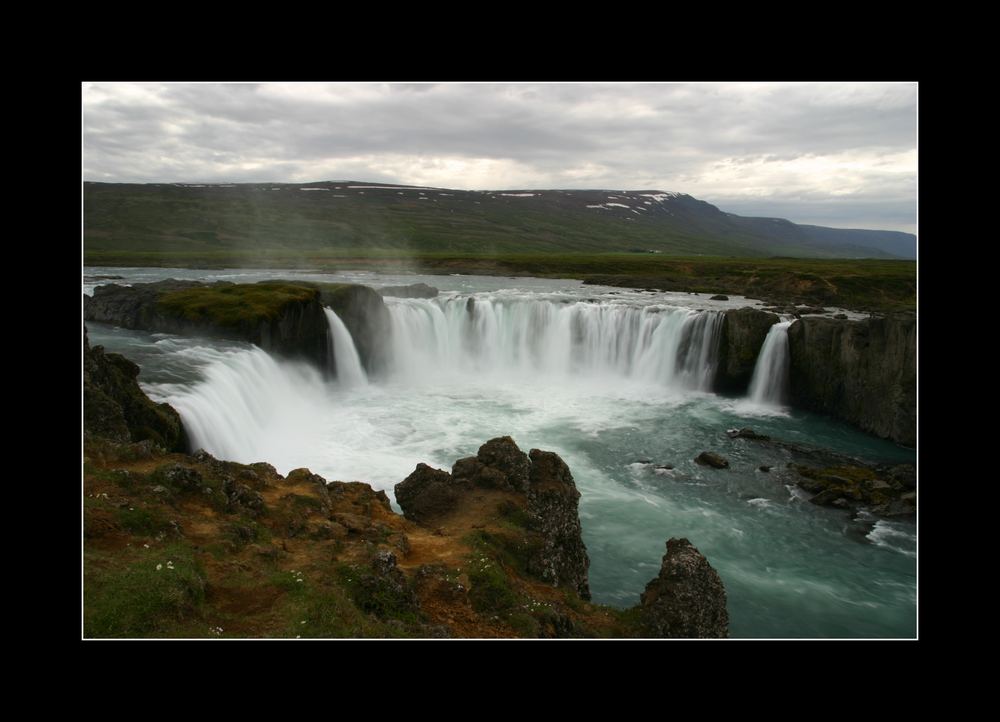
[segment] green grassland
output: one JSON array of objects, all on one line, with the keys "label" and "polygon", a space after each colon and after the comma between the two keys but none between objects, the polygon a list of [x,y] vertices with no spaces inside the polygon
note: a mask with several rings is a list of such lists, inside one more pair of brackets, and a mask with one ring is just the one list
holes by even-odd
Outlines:
[{"label": "green grassland", "polygon": [[636,288],[744,295],[783,304],[796,302],[831,305],[865,311],[911,311],[916,309],[916,263],[912,261],[884,260],[773,258],[678,257],[644,253],[516,253],[488,255],[435,253],[401,254],[391,251],[290,252],[277,250],[268,254],[243,252],[195,253],[86,251],[85,264],[101,266],[149,266],[211,268],[285,268],[332,272],[352,270],[374,270],[386,273],[467,274],[581,279],[589,283]]},{"label": "green grassland", "polygon": [[[916,302],[916,262],[882,259],[877,251],[857,245],[872,242],[878,232],[818,229],[775,219],[740,218],[686,195],[657,199],[645,191],[624,192],[621,199],[607,191],[538,191],[525,198],[506,193],[389,187],[326,182],[308,185],[268,184],[198,187],[163,184],[84,184],[84,259],[85,265],[301,269],[331,272],[364,269],[388,273],[465,274],[578,278],[590,283],[665,290],[739,294],[781,303],[818,303],[872,311],[913,310]],[[845,234],[833,245],[829,234]]]}]

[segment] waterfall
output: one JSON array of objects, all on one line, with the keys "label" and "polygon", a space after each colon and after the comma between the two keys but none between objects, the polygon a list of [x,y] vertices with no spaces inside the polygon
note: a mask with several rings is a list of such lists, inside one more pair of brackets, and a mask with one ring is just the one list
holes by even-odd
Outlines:
[{"label": "waterfall", "polygon": [[284,468],[294,468],[302,463],[294,455],[316,434],[315,421],[317,403],[322,404],[327,392],[321,373],[309,365],[277,360],[259,348],[229,353],[204,368],[204,380],[190,387],[176,386],[163,398],[179,412],[194,448],[204,448],[217,457],[247,463],[265,460]]},{"label": "waterfall", "polygon": [[779,406],[785,404],[788,398],[789,359],[787,330],[793,321],[783,321],[772,325],[761,348],[753,373],[748,394],[751,401],[760,405]]},{"label": "waterfall", "polygon": [[331,355],[335,363],[337,378],[342,385],[349,387],[367,386],[368,380],[352,338],[349,331],[334,311],[326,306],[324,310],[328,320],[330,331]]},{"label": "waterfall", "polygon": [[387,299],[392,325],[391,373],[397,377],[424,378],[431,376],[474,374],[520,380],[542,376],[578,376],[630,378],[689,390],[709,391],[714,376],[722,314],[669,307],[479,296],[426,299]]}]

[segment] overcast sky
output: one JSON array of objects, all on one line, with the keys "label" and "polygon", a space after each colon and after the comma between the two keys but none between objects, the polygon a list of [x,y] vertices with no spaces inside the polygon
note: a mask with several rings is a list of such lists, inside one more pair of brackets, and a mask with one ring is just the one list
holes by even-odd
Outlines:
[{"label": "overcast sky", "polygon": [[799,223],[915,232],[917,167],[917,83],[677,83],[471,84],[277,83],[255,84],[187,83],[85,83],[83,87],[84,180],[115,182],[302,182],[345,179],[468,189],[650,189],[684,192],[737,214],[782,217]]}]

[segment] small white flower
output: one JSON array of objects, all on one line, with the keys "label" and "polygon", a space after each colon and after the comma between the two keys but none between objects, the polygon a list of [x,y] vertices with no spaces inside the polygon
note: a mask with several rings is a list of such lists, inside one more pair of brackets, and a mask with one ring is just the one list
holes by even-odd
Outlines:
[{"label": "small white flower", "polygon": [[150,548],[148,544],[143,544],[143,547],[147,549]]},{"label": "small white flower", "polygon": [[157,564],[156,569],[158,571],[162,569],[163,565],[161,564]]}]

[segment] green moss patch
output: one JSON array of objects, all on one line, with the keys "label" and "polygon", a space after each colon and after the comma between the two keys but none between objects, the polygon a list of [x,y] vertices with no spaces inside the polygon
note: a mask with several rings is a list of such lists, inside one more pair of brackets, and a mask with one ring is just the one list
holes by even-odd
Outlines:
[{"label": "green moss patch", "polygon": [[182,318],[193,323],[202,323],[231,328],[239,328],[246,325],[277,318],[289,303],[305,303],[318,297],[317,289],[296,284],[277,282],[255,284],[218,284],[169,292],[162,295],[157,302],[158,309],[164,313]]}]

